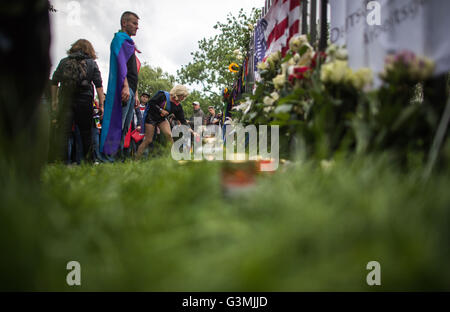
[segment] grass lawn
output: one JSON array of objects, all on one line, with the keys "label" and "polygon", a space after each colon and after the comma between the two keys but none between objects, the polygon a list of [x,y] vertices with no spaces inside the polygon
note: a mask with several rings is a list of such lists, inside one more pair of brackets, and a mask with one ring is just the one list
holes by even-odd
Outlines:
[{"label": "grass lawn", "polygon": [[[313,163],[283,165],[276,174],[259,176],[255,187],[239,195],[228,196],[223,192],[221,175],[222,164],[210,162],[179,164],[170,159],[158,158],[147,161],[74,167],[51,165],[44,168],[40,185],[7,176],[1,178],[2,200],[0,236],[2,244],[1,270],[2,280],[1,287],[8,290],[105,291],[366,291],[450,290],[450,175],[446,172],[438,172],[426,184],[421,178],[421,170],[404,173],[391,166],[385,157],[349,161],[337,161],[331,169],[325,170]],[[71,259],[81,263],[81,286],[71,288],[66,284],[67,264]],[[366,264],[377,260],[381,265],[381,286],[368,287]]]}]

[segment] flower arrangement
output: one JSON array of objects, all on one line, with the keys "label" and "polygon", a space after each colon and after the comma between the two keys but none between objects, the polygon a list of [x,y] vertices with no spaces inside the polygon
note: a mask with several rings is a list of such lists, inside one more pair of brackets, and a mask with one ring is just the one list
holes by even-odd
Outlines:
[{"label": "flower arrangement", "polygon": [[305,151],[305,155],[319,159],[330,159],[337,151],[354,152],[366,152],[390,150],[395,146],[395,154],[404,155],[430,145],[429,138],[433,136],[437,121],[432,125],[425,119],[437,114],[426,105],[410,105],[411,97],[418,82],[428,81],[434,71],[434,63],[426,57],[417,56],[410,52],[404,51],[387,57],[384,71],[380,75],[384,86],[373,91],[374,74],[370,68],[351,69],[348,62],[348,53],[344,46],[329,45],[325,52],[315,51],[305,35],[291,37],[287,54],[283,57],[280,52],[274,52],[257,65],[260,78],[253,93],[235,107],[237,119],[246,124],[271,124],[280,126],[281,142],[285,151],[290,150],[292,141],[300,141]]},{"label": "flower arrangement", "polygon": [[332,44],[330,44],[326,50],[327,60],[327,62],[333,62],[336,60],[341,60],[346,61],[348,58],[348,53],[347,49],[343,46],[339,46]]},{"label": "flower arrangement", "polygon": [[350,86],[358,90],[362,90],[364,87],[369,86],[373,83],[373,74],[371,68],[362,68],[355,72],[349,67],[347,61],[336,59],[335,61],[325,64],[321,68],[321,81],[324,83],[331,83],[337,85],[342,84]]},{"label": "flower arrangement", "polygon": [[[439,108],[440,103],[436,103],[425,100],[427,93],[435,94],[436,90],[427,90],[425,82],[431,78],[435,67],[434,62],[425,57],[416,55],[409,51],[402,51],[398,53],[388,55],[385,59],[385,67],[379,76],[382,81],[381,87],[374,92],[374,100],[369,110],[365,110],[362,117],[356,122],[357,126],[354,130],[364,143],[360,144],[368,152],[392,151],[399,163],[404,165],[410,163],[412,158],[417,162],[423,162],[432,144],[432,139],[436,131],[439,116],[442,112],[442,108]],[[416,96],[418,90],[424,94],[420,98]]]},{"label": "flower arrangement", "polygon": [[390,83],[405,83],[414,84],[429,79],[432,75],[436,66],[433,61],[426,57],[420,57],[409,51],[403,51],[396,54],[391,54],[386,57],[385,62],[385,70],[380,74],[380,78],[385,82]]}]

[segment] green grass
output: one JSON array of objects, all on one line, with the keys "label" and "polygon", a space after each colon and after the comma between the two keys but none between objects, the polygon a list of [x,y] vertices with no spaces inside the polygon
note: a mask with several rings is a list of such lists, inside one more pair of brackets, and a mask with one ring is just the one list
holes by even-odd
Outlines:
[{"label": "green grass", "polygon": [[[1,272],[3,290],[122,291],[367,291],[450,290],[450,175],[446,172],[437,173],[425,184],[421,178],[421,170],[404,173],[391,166],[387,159],[382,157],[337,163],[326,172],[313,163],[285,165],[274,175],[260,176],[254,189],[240,196],[225,196],[221,184],[221,163],[190,163],[182,165],[168,159],[160,158],[140,162],[74,167],[51,165],[43,169],[41,185],[34,185],[23,180],[3,177],[0,239],[2,243]],[[72,260],[80,261],[82,286],[69,288],[66,283],[66,263]],[[380,262],[382,286],[370,287],[366,285],[366,264],[373,260]]]}]

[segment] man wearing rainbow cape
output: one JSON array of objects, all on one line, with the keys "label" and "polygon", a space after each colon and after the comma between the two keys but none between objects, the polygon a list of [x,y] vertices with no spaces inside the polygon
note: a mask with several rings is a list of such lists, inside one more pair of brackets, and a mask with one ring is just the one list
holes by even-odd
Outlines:
[{"label": "man wearing rainbow cape", "polygon": [[138,102],[137,87],[139,62],[135,54],[136,48],[131,36],[135,36],[138,29],[138,23],[139,17],[134,13],[126,11],[122,14],[121,21],[121,30],[115,34],[110,47],[110,68],[107,93],[105,104],[100,145],[100,151],[106,155],[114,156],[120,148],[122,151],[125,136],[131,123],[134,108]]}]

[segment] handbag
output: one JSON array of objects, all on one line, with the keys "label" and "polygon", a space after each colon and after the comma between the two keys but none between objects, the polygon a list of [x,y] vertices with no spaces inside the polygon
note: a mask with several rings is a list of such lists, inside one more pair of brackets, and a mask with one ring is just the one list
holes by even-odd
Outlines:
[{"label": "handbag", "polygon": [[124,140],[124,144],[123,146],[124,148],[128,148],[130,147],[131,137],[131,123],[128,131],[126,135]]},{"label": "handbag", "polygon": [[141,141],[144,137],[145,135],[140,133],[137,129],[136,129],[131,132],[131,136],[136,143]]}]

